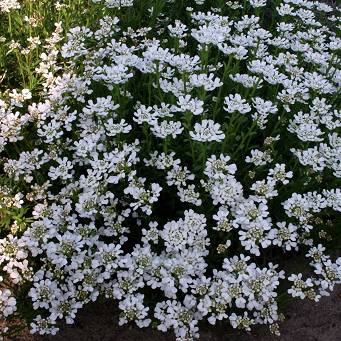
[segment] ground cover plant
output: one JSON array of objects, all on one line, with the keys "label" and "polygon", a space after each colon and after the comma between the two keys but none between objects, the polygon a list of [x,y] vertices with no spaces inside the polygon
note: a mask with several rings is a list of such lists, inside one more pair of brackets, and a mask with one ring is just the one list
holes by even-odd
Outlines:
[{"label": "ground cover plant", "polygon": [[[340,40],[340,10],[316,1],[294,0],[275,1],[255,0],[236,1],[130,0],[55,1],[0,0],[0,154],[0,300],[3,336],[14,336],[26,323],[32,333],[56,334],[61,321],[72,324],[78,311],[89,302],[104,298],[117,301],[121,312],[119,324],[131,323],[174,333],[177,341],[198,340],[202,323],[223,323],[248,331],[254,324],[267,324],[272,333],[280,335],[281,305],[290,297],[317,301],[341,281],[341,257],[337,257],[340,243],[341,181]],[[311,271],[294,272],[282,270],[283,262],[304,254]]]}]

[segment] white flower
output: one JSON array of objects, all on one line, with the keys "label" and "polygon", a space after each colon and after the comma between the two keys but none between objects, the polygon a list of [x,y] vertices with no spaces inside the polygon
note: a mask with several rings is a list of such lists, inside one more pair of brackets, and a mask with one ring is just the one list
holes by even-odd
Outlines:
[{"label": "white flower", "polygon": [[279,222],[276,224],[278,228],[274,230],[273,243],[274,245],[283,246],[283,247],[286,251],[290,251],[292,248],[297,249],[297,240],[298,236],[297,231],[297,227],[289,222],[288,227],[286,223],[287,222]]},{"label": "white flower", "polygon": [[123,119],[119,120],[121,121],[117,123],[114,123],[113,119],[110,118],[104,125],[107,131],[107,133],[106,131],[107,136],[115,136],[122,133],[126,134],[130,132],[132,130],[132,126],[129,124]]},{"label": "white flower", "polygon": [[195,187],[194,185],[190,185],[186,188],[178,188],[178,190],[177,194],[182,202],[185,202],[190,203],[196,206],[201,206],[202,204],[202,200],[200,199],[200,195],[199,193],[195,191]]},{"label": "white flower", "polygon": [[196,141],[205,142],[215,141],[219,142],[223,140],[224,140],[225,136],[223,132],[220,129],[221,127],[219,123],[216,123],[212,120],[208,120],[204,119],[201,123],[196,123],[194,126],[194,133],[192,130],[190,133],[191,138]]},{"label": "white flower", "polygon": [[17,305],[16,307],[17,302],[15,298],[12,295],[11,291],[7,289],[0,289],[0,299],[1,315],[6,318],[7,317],[10,315],[12,315],[17,309]]},{"label": "white flower", "polygon": [[63,157],[65,158],[59,158],[55,161],[59,164],[57,167],[51,166],[48,173],[49,177],[53,180],[60,178],[64,180],[66,180],[72,178],[72,172],[73,166],[71,162],[72,161],[69,161],[67,157]]},{"label": "white flower", "polygon": [[246,311],[244,314],[240,316],[239,314],[239,316],[234,313],[233,313],[229,316],[229,320],[233,328],[238,328],[243,329],[248,331],[252,329],[250,327],[254,322],[254,320],[250,318],[249,317]]},{"label": "white flower", "polygon": [[182,127],[181,122],[167,121],[162,121],[161,124],[155,123],[151,129],[151,130],[155,136],[164,139],[168,137],[169,135],[173,137],[171,138],[175,138],[178,137],[176,136],[181,134],[184,128]]},{"label": "white flower", "polygon": [[213,75],[212,73],[208,75],[204,74],[200,74],[198,75],[196,74],[190,75],[189,79],[190,83],[193,87],[199,87],[203,86],[206,91],[212,91],[219,87],[223,85],[223,84],[218,77],[214,77],[214,73]]},{"label": "white flower", "polygon": [[226,155],[220,154],[219,158],[216,157],[216,155],[213,155],[207,159],[204,174],[209,177],[211,178],[220,179],[218,178],[224,179],[227,174],[231,174],[232,175],[236,172],[237,168],[235,164],[228,164],[229,160],[230,162],[230,157]]},{"label": "white flower", "polygon": [[268,151],[263,152],[257,149],[253,149],[252,151],[251,149],[251,156],[247,156],[244,161],[248,163],[252,163],[256,166],[261,166],[266,165],[266,164],[271,162],[272,160],[272,158]]},{"label": "white flower", "polygon": [[186,34],[187,28],[185,24],[184,24],[179,20],[175,20],[174,26],[170,25],[167,26],[168,29],[170,33],[170,36],[173,37],[183,38]]},{"label": "white flower", "polygon": [[196,177],[195,176],[189,172],[190,171],[186,168],[176,164],[172,169],[167,172],[167,184],[170,186],[174,185],[178,187],[179,188],[187,186],[187,181],[192,180]]},{"label": "white flower", "polygon": [[179,106],[179,111],[189,111],[194,115],[200,115],[202,114],[204,110],[203,108],[204,102],[196,98],[191,98],[190,94],[185,96],[182,96],[178,97],[177,105]]},{"label": "white flower", "polygon": [[242,113],[240,114],[245,114],[251,111],[251,106],[247,103],[245,99],[244,99],[238,94],[234,94],[236,95],[230,95],[227,97],[225,97],[224,105],[225,104],[224,110],[225,110],[230,113],[237,112]]},{"label": "white flower", "polygon": [[44,319],[39,315],[36,316],[36,317],[30,325],[30,333],[33,334],[37,333],[41,335],[48,334],[55,335],[59,330],[59,328],[55,326],[57,322],[49,318]]},{"label": "white flower", "polygon": [[250,1],[250,5],[253,7],[257,8],[266,6],[266,2],[268,1],[265,0],[248,0]]},{"label": "white flower", "polygon": [[285,185],[289,183],[289,178],[290,180],[293,176],[293,172],[290,171],[288,172],[285,171],[285,164],[276,164],[275,167],[270,169],[268,175],[268,179],[272,179],[273,178],[276,182],[280,182]]},{"label": "white flower", "polygon": [[147,318],[149,309],[148,307],[145,307],[143,303],[144,295],[139,294],[126,296],[124,300],[120,301],[119,307],[122,311],[121,315],[120,313],[119,325],[122,325],[128,322],[133,321],[141,328],[146,327],[151,323],[151,320]]},{"label": "white flower", "polygon": [[152,107],[147,107],[143,105],[141,105],[134,114],[135,117],[132,119],[139,124],[141,124],[144,122],[148,123],[149,125],[153,125],[157,123],[157,118],[156,116],[153,112],[152,113],[153,109]]}]

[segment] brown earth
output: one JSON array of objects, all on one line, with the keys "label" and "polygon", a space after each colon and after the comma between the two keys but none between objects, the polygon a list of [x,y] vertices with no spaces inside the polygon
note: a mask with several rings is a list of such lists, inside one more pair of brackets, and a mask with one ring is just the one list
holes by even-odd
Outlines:
[{"label": "brown earth", "polygon": [[[281,336],[277,337],[271,336],[266,328],[262,327],[255,327],[251,333],[245,333],[234,330],[228,327],[218,326],[203,326],[201,329],[201,336],[200,341],[341,341],[341,286],[337,286],[331,296],[322,298],[318,303],[301,300],[296,301],[287,306],[284,311],[286,319],[281,325]],[[60,332],[55,336],[34,336],[27,334],[15,338],[10,341],[175,341],[173,334],[164,334],[149,328],[145,329],[140,329],[134,326],[118,327],[118,314],[116,306],[108,302],[91,304],[80,311],[74,325],[63,326]]]}]

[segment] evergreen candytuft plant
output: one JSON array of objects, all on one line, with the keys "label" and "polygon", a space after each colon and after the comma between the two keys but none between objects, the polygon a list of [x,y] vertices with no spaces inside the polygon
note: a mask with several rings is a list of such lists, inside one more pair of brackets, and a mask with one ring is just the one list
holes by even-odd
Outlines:
[{"label": "evergreen candytuft plant", "polygon": [[[340,38],[340,10],[316,1],[296,0],[273,1],[257,0],[236,1],[126,0],[60,1],[51,8],[49,1],[0,1],[0,15],[6,24],[0,28],[0,210],[0,301],[3,336],[12,336],[19,330],[18,317],[33,333],[55,334],[61,321],[73,323],[77,313],[84,305],[101,297],[117,301],[121,312],[119,324],[134,322],[140,327],[155,326],[162,331],[173,331],[178,341],[199,339],[199,323],[224,321],[234,328],[249,330],[256,324],[267,324],[273,334],[279,335],[280,308],[283,301],[292,296],[317,301],[341,281],[341,257],[337,258],[340,244],[341,181]],[[305,255],[311,270],[294,273],[286,264],[299,255]]]}]

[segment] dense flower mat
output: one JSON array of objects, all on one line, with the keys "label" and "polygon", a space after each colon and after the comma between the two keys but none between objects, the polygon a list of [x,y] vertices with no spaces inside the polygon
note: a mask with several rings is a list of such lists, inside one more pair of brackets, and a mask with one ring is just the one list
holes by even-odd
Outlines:
[{"label": "dense flower mat", "polygon": [[[301,0],[269,1],[263,0],[225,1],[144,0],[66,1],[0,0],[0,155],[0,304],[3,336],[14,335],[25,322],[33,333],[55,334],[61,321],[73,323],[77,312],[86,304],[101,297],[118,301],[121,325],[133,321],[140,327],[152,326],[162,331],[173,331],[178,341],[199,339],[199,323],[215,324],[219,321],[248,331],[254,324],[267,324],[273,334],[279,334],[280,306],[290,296],[317,301],[341,281],[341,258],[334,257],[341,243],[340,220],[341,204],[340,11],[320,2]],[[306,255],[308,270],[284,272],[281,267],[299,254]]]}]

